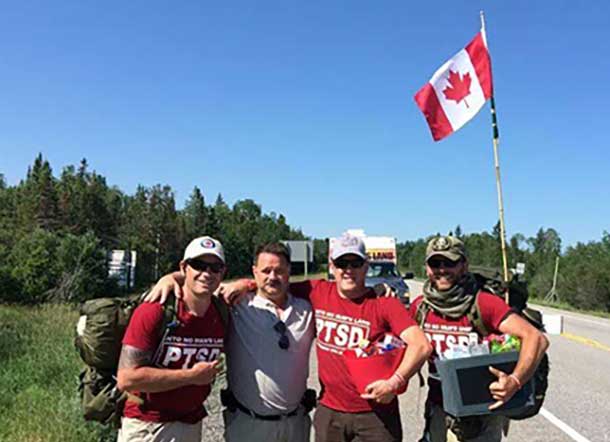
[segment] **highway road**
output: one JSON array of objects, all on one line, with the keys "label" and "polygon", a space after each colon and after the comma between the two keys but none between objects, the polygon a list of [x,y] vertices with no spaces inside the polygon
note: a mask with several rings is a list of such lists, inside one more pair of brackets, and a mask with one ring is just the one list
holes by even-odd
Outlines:
[{"label": "highway road", "polygon": [[[547,396],[541,414],[523,421],[512,421],[506,441],[547,442],[610,442],[610,320],[543,307],[533,306],[540,309],[545,314],[562,314],[564,318],[564,335],[549,335],[551,345],[549,351],[551,366]],[[407,392],[400,397],[401,414],[405,441],[418,441],[423,429],[423,410],[426,394],[426,388],[418,388],[417,381],[412,379]],[[318,389],[315,352],[312,351],[310,385]],[[421,283],[416,281],[408,281],[413,297],[421,292]]]}]

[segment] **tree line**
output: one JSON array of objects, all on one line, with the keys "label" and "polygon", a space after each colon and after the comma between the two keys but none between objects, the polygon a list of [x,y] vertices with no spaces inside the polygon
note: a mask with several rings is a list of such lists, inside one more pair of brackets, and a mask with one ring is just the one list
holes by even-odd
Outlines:
[{"label": "tree line", "polygon": [[142,287],[175,268],[186,245],[193,238],[206,234],[220,239],[225,247],[229,277],[250,274],[252,252],[257,244],[270,241],[306,239],[301,230],[290,227],[282,214],[263,213],[261,206],[250,199],[239,200],[231,208],[219,193],[212,204],[207,204],[202,190],[195,186],[183,208],[177,210],[174,191],[169,185],[138,186],[134,194],[129,195],[114,186],[108,185],[105,178],[91,169],[84,158],[78,166],[66,166],[56,178],[48,161],[40,153],[27,171],[26,177],[14,186],[8,186],[0,173],[0,301],[28,303],[36,303],[51,300],[77,301],[117,291],[116,282],[108,278],[106,252],[113,249],[137,250],[136,285]]},{"label": "tree line", "polygon": [[[19,184],[10,187],[0,173],[0,302],[36,303],[50,300],[77,301],[117,292],[116,282],[108,277],[106,252],[115,249],[137,250],[136,286],[143,287],[175,268],[187,243],[193,238],[206,234],[220,239],[225,247],[229,277],[250,275],[251,260],[255,246],[268,241],[308,239],[301,230],[291,227],[282,214],[264,213],[260,205],[251,199],[240,200],[229,206],[219,193],[212,204],[207,203],[202,188],[195,186],[182,209],[176,208],[175,193],[169,185],[138,186],[133,195],[128,195],[115,186],[108,185],[104,177],[92,170],[84,158],[78,166],[68,165],[56,178],[48,161],[39,153]],[[508,263],[511,267],[520,262],[525,264],[525,278],[534,297],[543,298],[551,290],[556,257],[560,258],[557,288],[559,300],[578,308],[610,311],[610,234],[606,232],[599,241],[575,244],[562,251],[560,234],[552,228],[541,228],[530,238],[518,233],[507,240]],[[450,233],[465,241],[471,265],[501,269],[499,223],[488,232],[465,234],[459,225]],[[423,277],[427,237],[398,243],[399,266]],[[327,241],[314,238],[314,265],[312,271],[325,269],[327,261]]]},{"label": "tree line", "polygon": [[[516,263],[525,263],[524,279],[527,283],[531,297],[542,299],[551,291],[557,258],[559,258],[559,268],[556,286],[557,300],[579,309],[610,312],[610,233],[604,231],[601,240],[569,246],[563,251],[559,233],[554,228],[540,228],[534,236],[528,237],[518,233],[509,238],[506,245],[509,267],[515,268]],[[501,276],[502,260],[500,245],[500,229],[498,223],[488,232],[465,234],[459,225],[454,230],[446,233],[459,237],[464,243],[468,253],[470,266],[496,270]],[[413,241],[406,241],[398,245],[399,262],[402,268],[411,269],[417,275],[421,277],[425,276],[424,263],[426,245],[431,236]]]}]

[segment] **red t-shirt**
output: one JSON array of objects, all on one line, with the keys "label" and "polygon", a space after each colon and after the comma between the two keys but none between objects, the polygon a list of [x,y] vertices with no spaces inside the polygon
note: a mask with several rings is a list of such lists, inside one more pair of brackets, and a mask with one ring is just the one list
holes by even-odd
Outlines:
[{"label": "red t-shirt", "polygon": [[[434,359],[439,357],[440,353],[444,352],[448,347],[456,345],[468,345],[471,333],[477,333],[466,315],[458,319],[452,319],[439,314],[431,309],[426,317],[422,328],[433,347],[433,351],[429,359],[429,372],[434,377],[436,373]],[[498,328],[500,324],[512,311],[508,305],[498,296],[485,292],[480,292],[477,298],[482,320],[488,330],[492,333],[501,334]],[[441,385],[433,379],[429,383],[429,398],[436,403],[442,403]],[[420,296],[411,303],[410,311],[414,318],[417,310],[424,297]],[[479,334],[477,341],[481,344],[482,338]]]},{"label": "red t-shirt", "polygon": [[[225,329],[220,315],[212,303],[203,317],[194,316],[185,309],[183,301],[179,301],[178,316],[181,325],[170,332],[161,345],[157,358],[153,362],[153,366],[158,368],[175,369],[191,368],[195,363],[202,361],[210,362],[218,358],[223,349]],[[189,423],[196,423],[208,414],[202,404],[212,390],[210,385],[191,385],[172,390],[155,393],[137,393],[144,401],[143,406],[131,401],[127,402],[123,413],[125,417],[135,418],[145,421],[161,422],[178,421]],[[159,346],[163,309],[160,303],[142,303],[134,312],[123,339],[123,344],[150,351],[155,352]]]},{"label": "red t-shirt", "polygon": [[382,408],[394,408],[398,405],[396,399],[387,407],[362,399],[357,389],[351,381],[343,356],[343,350],[356,347],[362,338],[373,342],[388,331],[398,336],[406,329],[416,324],[400,301],[395,298],[377,297],[372,289],[356,301],[340,297],[335,283],[322,280],[312,280],[291,284],[290,291],[296,296],[309,299],[315,311],[316,323],[318,371],[322,390],[321,403],[331,409],[346,412],[362,412]]}]

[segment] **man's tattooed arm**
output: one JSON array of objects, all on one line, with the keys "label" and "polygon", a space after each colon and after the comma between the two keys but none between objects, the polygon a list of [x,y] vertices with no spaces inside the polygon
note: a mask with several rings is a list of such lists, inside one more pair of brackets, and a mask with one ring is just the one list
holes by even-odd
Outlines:
[{"label": "man's tattooed arm", "polygon": [[147,351],[141,350],[135,347],[127,345],[123,345],[122,348],[119,361],[118,369],[126,369],[142,367],[151,365],[152,351]]},{"label": "man's tattooed arm", "polygon": [[117,377],[118,388],[123,391],[132,391],[153,393],[171,390],[188,385],[202,385],[211,384],[219,370],[216,366],[218,361],[210,362],[198,361],[192,368],[170,369],[152,366],[153,351],[144,351],[129,345],[123,345],[120,356]]},{"label": "man's tattooed arm", "polygon": [[170,390],[193,383],[189,379],[185,370],[176,370],[152,367],[153,351],[144,351],[135,347],[127,345],[123,345],[120,356],[117,377],[117,384],[120,390],[131,392],[145,392],[152,393]]}]

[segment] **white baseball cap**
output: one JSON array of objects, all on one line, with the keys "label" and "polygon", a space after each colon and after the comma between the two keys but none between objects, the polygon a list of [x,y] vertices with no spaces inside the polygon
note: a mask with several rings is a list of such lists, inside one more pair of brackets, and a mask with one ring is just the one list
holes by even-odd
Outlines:
[{"label": "white baseball cap", "polygon": [[350,254],[356,255],[365,260],[367,260],[366,248],[364,242],[360,237],[354,236],[347,234],[345,234],[337,240],[333,246],[331,258],[334,261],[342,256]]},{"label": "white baseball cap", "polygon": [[183,260],[194,259],[206,255],[212,255],[217,257],[221,260],[223,264],[226,264],[224,250],[222,244],[217,240],[208,236],[204,236],[193,239],[185,249]]}]

